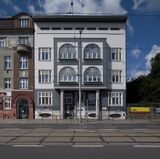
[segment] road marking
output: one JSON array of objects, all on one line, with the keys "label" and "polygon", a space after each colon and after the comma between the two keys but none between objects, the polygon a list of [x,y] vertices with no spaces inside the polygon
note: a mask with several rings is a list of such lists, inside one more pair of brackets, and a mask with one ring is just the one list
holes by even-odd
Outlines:
[{"label": "road marking", "polygon": [[101,144],[94,145],[90,144],[86,145],[88,144],[74,144],[76,145],[72,145],[72,147],[79,148],[94,148],[94,147],[98,148],[99,147],[100,148],[105,146]]},{"label": "road marking", "polygon": [[138,148],[160,148],[160,145],[133,145],[133,147]]},{"label": "road marking", "polygon": [[36,147],[34,148],[39,147],[43,147],[43,145],[11,145],[14,147],[31,147],[33,148]]}]

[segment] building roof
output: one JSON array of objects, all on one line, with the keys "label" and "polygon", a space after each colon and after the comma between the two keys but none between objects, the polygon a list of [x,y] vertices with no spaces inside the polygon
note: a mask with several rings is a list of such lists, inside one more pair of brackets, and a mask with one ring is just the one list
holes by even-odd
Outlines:
[{"label": "building roof", "polygon": [[126,22],[127,18],[127,15],[83,15],[77,14],[79,15],[73,14],[66,14],[52,15],[48,15],[42,14],[44,15],[33,15],[32,17],[35,22]]}]

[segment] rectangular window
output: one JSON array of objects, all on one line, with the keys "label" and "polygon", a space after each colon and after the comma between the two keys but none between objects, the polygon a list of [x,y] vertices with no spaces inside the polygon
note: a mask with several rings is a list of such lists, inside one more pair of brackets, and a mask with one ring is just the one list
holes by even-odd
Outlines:
[{"label": "rectangular window", "polygon": [[28,89],[28,78],[20,78],[20,89]]},{"label": "rectangular window", "polygon": [[96,28],[92,27],[88,27],[87,30],[96,30]]},{"label": "rectangular window", "polygon": [[48,27],[41,27],[41,30],[50,30],[50,28]]},{"label": "rectangular window", "polygon": [[28,57],[26,56],[21,56],[20,59],[20,69],[28,69]]},{"label": "rectangular window", "polygon": [[108,105],[111,106],[122,106],[123,104],[123,93],[121,92],[109,92],[108,95]]},{"label": "rectangular window", "polygon": [[11,110],[11,99],[7,99],[7,97],[4,102],[4,110]]},{"label": "rectangular window", "polygon": [[51,70],[39,70],[39,77],[38,75],[39,79],[38,78],[39,82],[40,83],[51,83]]},{"label": "rectangular window", "polygon": [[19,37],[19,39],[18,43],[21,44],[25,45],[29,45],[29,37]]},{"label": "rectangular window", "polygon": [[112,61],[122,61],[122,49],[120,48],[111,48],[111,55]]},{"label": "rectangular window", "polygon": [[42,61],[50,61],[51,59],[51,48],[39,48],[39,60]]},{"label": "rectangular window", "polygon": [[6,42],[6,38],[0,38],[0,48],[7,46],[6,45],[5,40]]},{"label": "rectangular window", "polygon": [[38,95],[38,105],[41,106],[51,106],[52,104],[52,92],[39,92]]},{"label": "rectangular window", "polygon": [[61,30],[61,28],[59,27],[53,27],[52,30]]},{"label": "rectangular window", "polygon": [[116,83],[121,83],[122,81],[122,71],[120,70],[112,70],[112,72],[111,79],[112,77],[111,82]]},{"label": "rectangular window", "polygon": [[104,29],[104,31],[109,29],[105,27],[101,27],[98,29],[103,31]]},{"label": "rectangular window", "polygon": [[11,87],[11,79],[9,78],[4,78],[4,89],[10,89]]},{"label": "rectangular window", "polygon": [[11,69],[11,56],[5,56],[4,59],[4,69],[7,70]]},{"label": "rectangular window", "polygon": [[29,27],[29,19],[20,19],[20,26],[21,28],[25,28]]}]

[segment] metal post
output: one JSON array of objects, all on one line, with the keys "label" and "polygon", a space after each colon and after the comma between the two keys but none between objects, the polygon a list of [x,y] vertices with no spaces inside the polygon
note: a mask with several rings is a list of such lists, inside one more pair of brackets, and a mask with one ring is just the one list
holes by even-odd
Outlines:
[{"label": "metal post", "polygon": [[81,46],[82,48],[81,42],[81,38],[82,30],[79,31],[80,37],[80,46],[79,59],[79,123],[81,123],[81,68],[80,70],[81,66],[81,54],[82,50]]}]

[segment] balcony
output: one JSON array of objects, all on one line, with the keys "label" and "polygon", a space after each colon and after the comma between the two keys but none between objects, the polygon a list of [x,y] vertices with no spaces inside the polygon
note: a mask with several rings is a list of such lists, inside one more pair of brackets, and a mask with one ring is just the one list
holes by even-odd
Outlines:
[{"label": "balcony", "polygon": [[31,52],[31,46],[29,42],[30,41],[23,42],[23,43],[19,41],[17,43],[17,53],[22,54],[26,54],[27,52],[27,54]]}]

